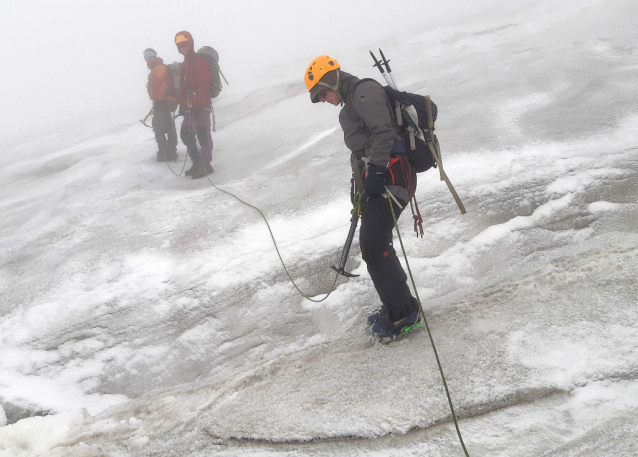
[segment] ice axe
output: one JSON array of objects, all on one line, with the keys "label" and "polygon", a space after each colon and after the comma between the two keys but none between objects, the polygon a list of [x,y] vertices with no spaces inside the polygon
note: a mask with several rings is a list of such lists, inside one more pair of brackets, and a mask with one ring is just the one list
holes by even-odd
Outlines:
[{"label": "ice axe", "polygon": [[331,268],[340,274],[346,277],[357,277],[360,275],[353,274],[345,271],[345,267],[348,259],[349,253],[359,220],[359,216],[358,211],[353,211],[349,232],[345,244],[343,248],[339,266],[331,265],[330,268]]},{"label": "ice axe", "polygon": [[152,128],[152,126],[147,125],[145,122],[152,113],[153,112],[153,108],[151,108],[151,109],[142,121],[140,118],[140,121],[143,125],[147,127]]},{"label": "ice axe", "polygon": [[352,211],[351,223],[348,235],[342,251],[341,260],[340,258],[339,266],[331,265],[330,268],[342,275],[346,277],[358,277],[359,275],[353,274],[344,270],[348,259],[349,253],[360,216],[360,204],[363,194],[359,194],[358,200],[355,205]]}]

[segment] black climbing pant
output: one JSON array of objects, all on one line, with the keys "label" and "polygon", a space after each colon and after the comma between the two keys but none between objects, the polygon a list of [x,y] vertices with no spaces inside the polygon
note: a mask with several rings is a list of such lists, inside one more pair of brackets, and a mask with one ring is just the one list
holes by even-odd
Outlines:
[{"label": "black climbing pant", "polygon": [[167,109],[156,108],[152,121],[152,125],[156,140],[159,148],[158,155],[164,158],[172,158],[176,156],[177,136],[175,122],[171,115],[171,111]]},{"label": "black climbing pant", "polygon": [[[400,263],[392,244],[392,233],[394,226],[394,222],[388,201],[382,195],[374,195],[367,200],[362,209],[360,236],[360,245],[362,256],[377,292],[392,321],[397,321],[418,309],[418,302],[412,296],[407,283],[407,277]],[[393,202],[395,215],[398,220],[402,210]]]}]

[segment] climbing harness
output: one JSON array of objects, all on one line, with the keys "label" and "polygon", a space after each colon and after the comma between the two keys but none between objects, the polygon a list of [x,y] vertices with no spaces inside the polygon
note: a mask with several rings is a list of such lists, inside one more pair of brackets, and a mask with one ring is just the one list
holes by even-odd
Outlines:
[{"label": "climbing harness", "polygon": [[[422,318],[429,337],[443,383],[451,412],[458,436],[461,444],[466,456],[469,457],[469,454],[465,446],[460,430],[454,409],[450,394],[439,357],[435,345],[418,293],[413,275],[410,268],[407,255],[403,244],[394,210],[391,199],[387,198],[389,203],[394,223],[408,271],[419,307],[419,314]],[[391,192],[387,191],[388,197],[391,196]]]}]

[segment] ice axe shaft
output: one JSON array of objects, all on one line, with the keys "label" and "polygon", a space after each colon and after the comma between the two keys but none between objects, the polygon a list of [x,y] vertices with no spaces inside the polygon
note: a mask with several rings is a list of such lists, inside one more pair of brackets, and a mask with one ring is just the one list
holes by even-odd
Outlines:
[{"label": "ice axe shaft", "polygon": [[152,126],[147,125],[146,122],[145,122],[152,113],[153,112],[153,108],[151,108],[151,109],[148,113],[144,118],[142,121],[140,118],[140,121],[143,125],[147,127],[152,128]]},{"label": "ice axe shaft", "polygon": [[345,271],[345,267],[348,259],[349,253],[351,247],[358,223],[359,220],[358,207],[353,213],[351,220],[351,224],[347,238],[343,248],[339,266],[331,265],[330,268],[331,268],[340,274],[346,277],[356,277],[360,276]]}]

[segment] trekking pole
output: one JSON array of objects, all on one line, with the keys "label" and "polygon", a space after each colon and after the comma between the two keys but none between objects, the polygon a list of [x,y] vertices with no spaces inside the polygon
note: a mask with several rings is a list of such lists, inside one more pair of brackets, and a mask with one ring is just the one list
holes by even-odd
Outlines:
[{"label": "trekking pole", "polygon": [[220,68],[220,74],[226,83],[228,86],[229,84]]},{"label": "trekking pole", "polygon": [[360,216],[359,211],[362,195],[360,194],[356,203],[352,211],[351,223],[348,235],[342,251],[341,260],[340,258],[339,266],[331,265],[330,268],[342,275],[346,277],[356,277],[360,276],[345,271],[345,267],[348,259],[349,253]]},{"label": "trekking pole", "polygon": [[147,127],[152,128],[152,126],[147,125],[145,122],[150,115],[152,114],[153,110],[153,108],[151,108],[149,112],[143,120],[140,119],[140,121],[143,125]]},{"label": "trekking pole", "polygon": [[379,48],[379,52],[383,61],[384,62],[382,62],[385,67],[387,71],[387,74],[392,82],[391,86],[396,90],[400,90],[399,89],[392,75],[392,71],[389,65],[390,60],[385,58],[385,57],[381,49],[382,48]]},{"label": "trekking pole", "polygon": [[382,64],[376,57],[371,50],[369,52],[375,63],[373,67],[379,68],[378,69],[390,87],[395,88],[393,82],[388,75],[384,70]]}]

